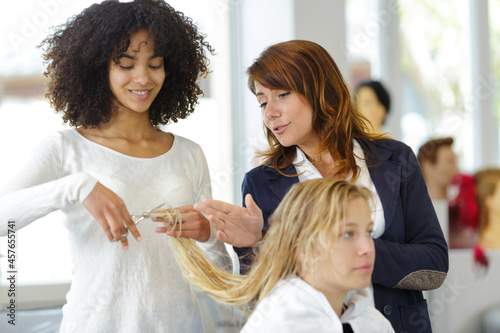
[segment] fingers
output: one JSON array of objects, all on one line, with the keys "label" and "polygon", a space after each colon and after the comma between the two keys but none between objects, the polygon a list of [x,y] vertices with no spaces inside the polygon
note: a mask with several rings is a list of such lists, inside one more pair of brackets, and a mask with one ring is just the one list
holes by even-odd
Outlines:
[{"label": "fingers", "polygon": [[190,217],[192,213],[199,214],[198,212],[193,210],[192,206],[183,206],[175,209],[180,213],[181,213],[180,217],[176,214],[170,217],[153,217],[152,220],[154,222],[158,222],[163,223],[163,227],[156,227],[154,232],[161,233],[165,233],[170,231],[174,226],[182,224],[187,224],[191,219]]},{"label": "fingers", "polygon": [[229,240],[229,238],[225,232],[221,230],[218,230],[216,235],[219,240],[224,243],[230,243]]},{"label": "fingers", "polygon": [[165,233],[169,236],[176,237],[181,237],[194,238],[191,236],[196,235],[195,231],[196,233],[197,228],[191,227],[193,226],[189,227],[194,223],[185,224],[187,225],[182,224],[182,225],[179,223],[172,225],[168,222],[163,222],[163,226],[161,227],[157,227],[155,228],[155,232],[160,233]]},{"label": "fingers", "polygon": [[126,232],[120,235],[121,239],[120,240],[122,244],[122,248],[125,250],[129,249],[128,248],[128,243],[127,234]]},{"label": "fingers", "polygon": [[225,221],[226,214],[220,212],[204,205],[205,204],[196,204],[193,206],[194,210],[195,210],[206,215],[208,220],[212,226],[213,225],[216,229],[223,229],[225,226]]},{"label": "fingers", "polygon": [[[226,223],[235,223],[240,219],[243,211],[247,209],[241,207],[230,204],[224,203],[224,205],[218,207],[224,209],[222,210],[216,209],[211,206],[207,206],[204,204],[198,204],[194,205],[194,209],[208,216],[209,221],[218,229],[224,228]],[[216,200],[210,200],[215,201]]]},{"label": "fingers", "polygon": [[225,221],[213,215],[209,215],[208,218],[208,220],[212,226],[213,225],[216,229],[220,230],[224,230],[226,226],[226,225]]},{"label": "fingers", "polygon": [[185,206],[177,207],[176,210],[178,210],[181,214],[185,214],[191,212],[193,212],[194,208],[193,210],[193,205],[187,205]]},{"label": "fingers", "polygon": [[253,199],[253,197],[248,193],[245,197],[245,204],[251,216],[252,215],[257,216],[262,214],[261,210],[258,206]]},{"label": "fingers", "polygon": [[120,215],[114,210],[105,210],[104,215],[106,222],[109,226],[111,232],[115,241],[121,241],[122,247],[124,250],[128,249],[127,230]]},{"label": "fingers", "polygon": [[221,213],[221,212],[211,207],[204,204],[196,204],[193,206],[194,210],[195,210],[203,214],[208,215],[213,215]]},{"label": "fingers", "polygon": [[175,237],[181,237],[192,238],[198,241],[203,242],[207,241],[210,237],[211,233],[210,225],[207,219],[202,214],[197,211],[193,210],[193,206],[186,206],[177,208],[180,211],[185,211],[182,215],[182,221],[172,221],[167,218],[153,218],[153,222],[163,222],[163,226],[156,227],[154,232],[161,233],[165,233],[170,236]]},{"label": "fingers", "polygon": [[138,242],[142,241],[142,238],[134,222],[131,218],[129,213],[125,206],[124,205],[121,211],[121,217],[126,224],[127,226],[128,231],[130,231],[133,236]]},{"label": "fingers", "polygon": [[226,214],[229,214],[234,212],[235,208],[239,207],[232,204],[221,201],[210,199],[205,199],[204,198],[202,207],[203,206],[210,210],[215,212],[215,211]]},{"label": "fingers", "polygon": [[205,215],[206,216],[212,215],[216,213],[216,211],[209,207],[203,204],[195,204],[194,206],[193,204],[193,209],[198,212]]},{"label": "fingers", "polygon": [[115,240],[115,239],[111,230],[104,217],[96,217],[96,219],[99,223],[103,229],[106,235],[106,236],[110,242],[114,242]]},{"label": "fingers", "polygon": [[123,200],[112,191],[100,183],[98,182],[92,191],[82,203],[89,213],[98,221],[105,233],[107,238],[112,242],[116,241],[120,241],[124,249],[128,249],[127,233],[129,228],[135,238],[140,242],[140,235],[127,210]]},{"label": "fingers", "polygon": [[[165,218],[161,218],[156,217],[152,218],[153,223],[154,222],[159,222],[158,224],[162,226],[155,227],[155,232],[160,233],[167,233],[173,230],[175,226],[178,230],[184,229],[185,228],[180,226],[176,227],[176,222],[170,221]],[[178,225],[182,222],[177,222]]]}]

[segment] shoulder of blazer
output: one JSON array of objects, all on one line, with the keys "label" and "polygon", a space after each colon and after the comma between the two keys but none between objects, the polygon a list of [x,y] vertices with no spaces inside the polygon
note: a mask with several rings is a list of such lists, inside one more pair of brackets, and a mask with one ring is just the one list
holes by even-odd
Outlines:
[{"label": "shoulder of blazer", "polygon": [[373,165],[383,161],[390,160],[400,155],[403,151],[407,153],[411,148],[404,143],[396,140],[390,139],[385,139],[373,140],[375,141],[360,139],[356,139],[364,150],[366,159],[367,159],[369,165]]},{"label": "shoulder of blazer", "polygon": [[376,160],[381,161],[389,159],[392,154],[392,149],[388,148],[385,142],[377,142],[382,140],[387,141],[384,139],[375,141],[360,139],[356,139],[362,148],[365,154],[365,158],[369,161]]}]

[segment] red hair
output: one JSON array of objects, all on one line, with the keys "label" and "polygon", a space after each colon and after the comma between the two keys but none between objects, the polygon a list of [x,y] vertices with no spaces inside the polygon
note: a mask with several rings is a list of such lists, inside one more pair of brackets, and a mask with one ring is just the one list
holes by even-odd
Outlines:
[{"label": "red hair", "polygon": [[[255,81],[267,88],[276,90],[280,89],[293,91],[310,103],[313,109],[313,129],[322,139],[318,152],[329,151],[337,165],[331,172],[340,178],[345,179],[352,172],[352,181],[356,181],[360,171],[356,163],[353,151],[353,139],[360,139],[373,140],[384,136],[371,134],[368,130],[368,122],[356,108],[347,85],[343,78],[339,69],[333,59],[324,48],[313,42],[302,40],[293,40],[273,45],[264,50],[247,71],[249,76],[248,85],[251,91],[255,94]],[[296,146],[286,147],[282,146],[270,129],[265,128],[266,135],[269,145],[267,150],[258,154],[263,159],[263,163],[279,171],[291,164],[295,156]]]}]

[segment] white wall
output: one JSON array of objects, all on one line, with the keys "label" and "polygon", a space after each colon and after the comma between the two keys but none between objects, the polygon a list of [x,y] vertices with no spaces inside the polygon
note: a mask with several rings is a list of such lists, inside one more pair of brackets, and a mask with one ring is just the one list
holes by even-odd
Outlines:
[{"label": "white wall", "polygon": [[437,290],[426,293],[433,331],[437,333],[463,333],[480,332],[479,328],[483,316],[487,310],[496,307],[500,307],[500,289],[499,285],[500,269],[500,250],[486,251],[490,261],[489,270],[485,271],[480,270],[474,263],[472,249],[449,250],[450,266],[448,275],[443,285]]}]

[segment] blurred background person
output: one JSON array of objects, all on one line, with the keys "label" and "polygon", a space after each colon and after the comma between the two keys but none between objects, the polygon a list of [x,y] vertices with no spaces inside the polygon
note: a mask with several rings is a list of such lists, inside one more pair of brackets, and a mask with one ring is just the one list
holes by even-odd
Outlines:
[{"label": "blurred background person", "polygon": [[477,199],[479,203],[480,211],[479,236],[478,243],[482,248],[489,249],[500,249],[500,168],[488,168],[477,172],[475,175],[477,190]]},{"label": "blurred background person", "polygon": [[477,239],[478,211],[479,209],[475,197],[475,183],[473,177],[470,175],[460,173],[458,168],[456,155],[452,148],[454,139],[450,137],[432,139],[424,143],[418,151],[417,158],[421,166],[428,190],[430,196],[442,227],[447,237],[448,245],[450,249],[462,248],[474,248]]},{"label": "blurred background person", "polygon": [[450,136],[445,138],[431,139],[422,145],[418,151],[417,158],[420,164],[430,196],[432,200],[448,199],[448,190],[450,185],[459,172],[457,165],[455,154],[451,147],[454,141]]},{"label": "blurred background person", "polygon": [[390,110],[391,99],[389,94],[380,81],[370,81],[372,80],[363,82],[356,87],[356,101],[360,112],[369,120],[373,127],[373,133],[383,133],[383,127],[386,118]]}]

